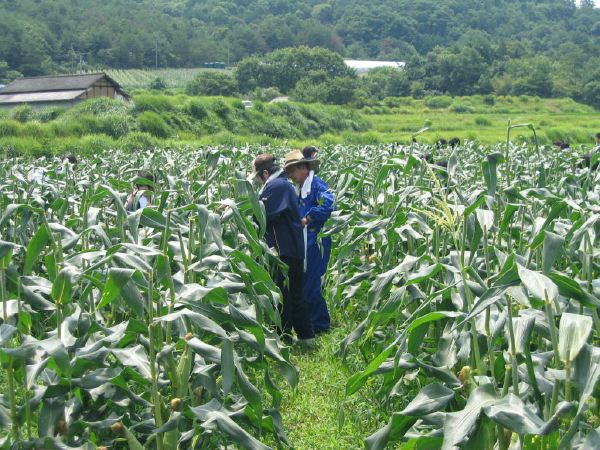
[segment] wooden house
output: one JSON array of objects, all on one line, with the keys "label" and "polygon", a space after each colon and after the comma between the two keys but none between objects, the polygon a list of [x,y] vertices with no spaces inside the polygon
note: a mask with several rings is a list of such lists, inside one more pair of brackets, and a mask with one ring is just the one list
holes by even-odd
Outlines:
[{"label": "wooden house", "polygon": [[17,79],[0,90],[0,107],[9,107],[27,103],[33,107],[54,106],[70,107],[83,100],[100,97],[107,97],[127,101],[129,97],[117,82],[104,73],[96,73],[92,74],[66,75],[33,77]]}]

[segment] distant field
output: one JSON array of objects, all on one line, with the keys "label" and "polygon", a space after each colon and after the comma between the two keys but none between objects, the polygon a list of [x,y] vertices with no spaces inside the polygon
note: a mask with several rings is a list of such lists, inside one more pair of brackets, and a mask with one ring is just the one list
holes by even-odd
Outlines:
[{"label": "distant field", "polygon": [[[430,123],[429,130],[418,136],[417,140],[421,142],[432,143],[442,138],[448,140],[453,137],[478,141],[482,143],[490,144],[505,140],[508,119],[514,124],[521,123],[532,123],[536,129],[540,143],[549,143],[560,139],[576,144],[591,144],[595,133],[600,132],[600,114],[591,107],[577,103],[570,99],[544,99],[533,97],[491,97],[473,96],[471,97],[435,97],[419,100],[409,98],[391,99],[373,107],[366,107],[361,110],[372,125],[372,130],[368,132],[368,137],[379,142],[410,141],[412,134],[423,127],[426,123]],[[520,129],[513,132],[511,139],[517,139],[521,136],[528,140],[532,138],[532,133],[527,129]]]},{"label": "distant field", "polygon": [[146,70],[136,69],[129,69],[125,70],[115,69],[106,70],[108,74],[126,89],[141,89],[148,88],[151,82],[158,77],[162,78],[165,82],[168,88],[185,88],[185,85],[195,77],[200,72],[218,70],[220,69],[196,68],[169,68],[167,69]]}]

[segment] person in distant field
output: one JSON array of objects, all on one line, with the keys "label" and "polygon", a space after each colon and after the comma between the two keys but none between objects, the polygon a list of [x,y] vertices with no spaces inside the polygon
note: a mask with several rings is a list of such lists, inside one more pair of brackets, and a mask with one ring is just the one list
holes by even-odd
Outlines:
[{"label": "person in distant field", "polygon": [[77,157],[73,154],[69,154],[64,157],[61,163],[61,167],[58,169],[58,173],[63,174],[67,174],[75,169],[77,165],[78,161]]},{"label": "person in distant field", "polygon": [[[591,153],[586,154],[582,155],[582,159],[579,165],[579,168],[590,167],[592,159],[596,153],[600,151],[600,133],[596,133],[594,137],[595,139],[595,146]],[[599,166],[600,162],[596,161],[591,168],[593,170],[597,170],[598,166]]]},{"label": "person in distant field", "polygon": [[567,142],[562,141],[558,140],[560,141],[555,141],[554,144],[558,149],[565,150],[570,149],[570,144]]},{"label": "person in distant field", "polygon": [[303,282],[304,274],[303,267],[305,243],[297,197],[293,187],[288,180],[286,172],[276,164],[276,158],[270,154],[259,154],[253,162],[254,171],[251,178],[263,185],[259,193],[259,199],[264,203],[267,219],[265,238],[268,246],[277,250],[280,258],[288,267],[288,283],[285,282],[285,276],[278,267],[274,279],[283,296],[282,301],[279,306],[282,322],[282,332],[284,340],[291,342],[292,338],[291,333],[293,328],[296,332],[299,343],[309,347],[314,346],[314,334],[303,292]]},{"label": "person in distant field", "polygon": [[140,172],[134,181],[134,189],[128,198],[125,204],[125,209],[129,212],[133,212],[146,207],[151,204],[152,196],[155,184],[155,177],[149,172]]},{"label": "person in distant field", "polygon": [[437,140],[435,146],[439,149],[447,146],[448,145],[448,141],[446,139],[442,138],[441,138]]},{"label": "person in distant field", "polygon": [[318,170],[319,160],[315,158],[307,158],[304,152],[298,149],[286,154],[284,168],[288,175],[295,183],[300,207],[301,222],[304,227],[304,234],[306,242],[305,256],[304,294],[307,303],[313,328],[316,334],[330,330],[330,317],[325,300],[322,293],[322,278],[326,271],[331,251],[331,237],[319,238],[319,234],[334,209],[334,196],[329,187],[322,179],[315,174]]},{"label": "person in distant field", "polygon": [[309,159],[315,159],[319,150],[316,146],[305,146],[302,151],[304,158]]}]

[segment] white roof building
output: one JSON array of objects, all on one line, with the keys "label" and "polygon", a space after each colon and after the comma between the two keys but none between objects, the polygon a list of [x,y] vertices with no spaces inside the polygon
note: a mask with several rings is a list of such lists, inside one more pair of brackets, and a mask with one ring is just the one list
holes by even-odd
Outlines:
[{"label": "white roof building", "polygon": [[403,69],[407,63],[400,61],[385,61],[363,60],[344,60],[345,64],[349,67],[355,69],[358,74],[363,74],[368,72],[369,70],[382,67],[389,67],[397,69]]}]

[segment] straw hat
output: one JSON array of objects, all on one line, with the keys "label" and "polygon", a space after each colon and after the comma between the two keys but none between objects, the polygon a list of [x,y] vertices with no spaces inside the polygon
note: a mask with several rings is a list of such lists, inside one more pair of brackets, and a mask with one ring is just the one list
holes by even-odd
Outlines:
[{"label": "straw hat", "polygon": [[293,150],[293,151],[285,155],[284,165],[284,169],[287,170],[294,165],[298,164],[303,163],[308,165],[309,170],[317,171],[319,167],[319,159],[306,159],[303,154],[302,150]]}]

